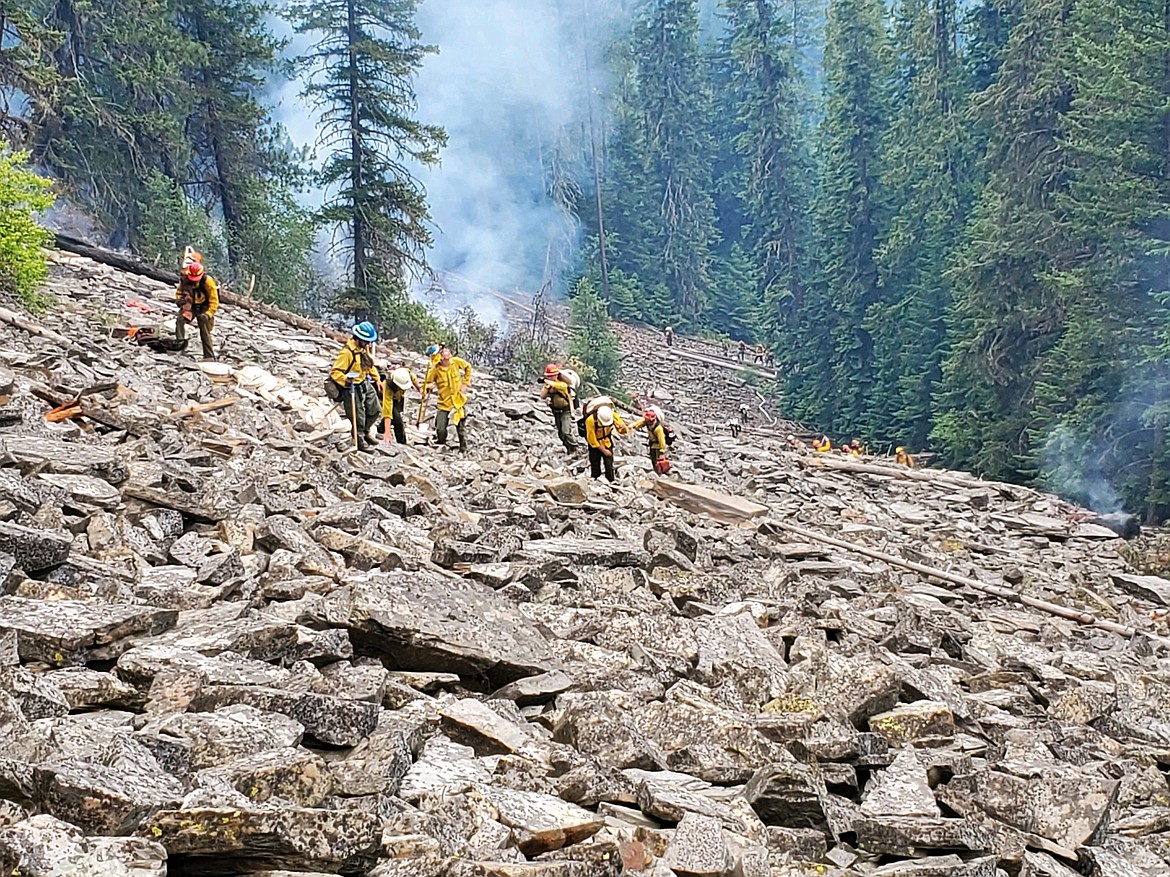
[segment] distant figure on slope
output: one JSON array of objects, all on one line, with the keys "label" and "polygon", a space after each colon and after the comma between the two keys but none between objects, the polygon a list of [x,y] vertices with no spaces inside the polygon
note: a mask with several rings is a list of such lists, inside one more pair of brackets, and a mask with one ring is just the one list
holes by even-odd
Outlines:
[{"label": "distant figure on slope", "polygon": [[603,465],[606,479],[611,483],[615,481],[613,432],[615,429],[624,436],[629,430],[614,409],[612,399],[602,396],[587,401],[584,406],[584,415],[585,435],[589,448],[589,458],[592,479],[601,477]]},{"label": "distant figure on slope", "polygon": [[194,322],[198,324],[203,359],[215,361],[216,357],[213,345],[212,334],[214,327],[214,316],[220,305],[216,281],[205,272],[201,255],[188,246],[185,250],[179,285],[176,290],[176,300],[179,306],[179,312],[175,326],[175,338],[180,341],[185,341],[187,324]]},{"label": "distant figure on slope", "polygon": [[895,453],[895,460],[896,462],[909,468],[915,468],[915,463],[914,458],[901,446],[897,446]]},{"label": "distant figure on slope", "polygon": [[400,365],[392,369],[384,388],[382,402],[382,413],[385,432],[388,433],[387,425],[392,426],[395,440],[399,444],[405,445],[407,441],[403,417],[407,390],[412,384],[421,394],[422,386],[407,367]]},{"label": "distant figure on slope", "polygon": [[790,448],[801,450],[805,450],[806,446],[804,442],[797,438],[792,433],[786,436],[786,442]]},{"label": "distant figure on slope", "polygon": [[565,380],[560,364],[550,363],[545,368],[541,399],[547,401],[554,419],[558,435],[566,451],[572,453],[577,450],[572,418],[573,408],[573,391],[569,382]]},{"label": "distant figure on slope", "polygon": [[738,343],[737,354],[738,362],[743,363],[745,359],[747,351],[747,345],[742,339]]},{"label": "distant figure on slope", "polygon": [[672,347],[674,342],[674,331],[672,327],[668,325],[664,330],[665,342],[667,347]]},{"label": "distant figure on slope", "polygon": [[757,345],[753,358],[754,363],[761,365],[764,363],[765,355],[765,348],[762,343]]},{"label": "distant figure on slope", "polygon": [[380,419],[381,407],[374,384],[381,384],[381,378],[376,367],[372,347],[378,337],[376,329],[372,323],[365,321],[353,326],[351,337],[339,351],[329,375],[330,380],[338,387],[336,397],[346,417],[356,428],[358,450],[365,451],[378,441],[375,432]]},{"label": "distant figure on slope", "polygon": [[423,381],[424,392],[429,392],[431,386],[435,387],[438,398],[435,426],[435,440],[438,445],[446,445],[449,424],[455,426],[461,451],[467,452],[465,409],[467,398],[464,391],[470,384],[472,373],[470,364],[461,358],[453,356],[450,350],[444,347],[439,354],[439,362],[430,367]]},{"label": "distant figure on slope", "polygon": [[822,435],[819,439],[815,439],[812,446],[814,451],[821,453],[826,453],[832,451],[832,443],[827,435]]}]

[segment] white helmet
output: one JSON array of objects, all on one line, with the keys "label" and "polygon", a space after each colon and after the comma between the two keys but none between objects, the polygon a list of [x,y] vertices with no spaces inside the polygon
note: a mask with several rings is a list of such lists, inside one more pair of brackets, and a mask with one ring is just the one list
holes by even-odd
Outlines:
[{"label": "white helmet", "polygon": [[394,370],[391,374],[391,382],[399,388],[404,390],[410,387],[411,383],[411,376],[409,370],[403,366]]},{"label": "white helmet", "polygon": [[600,424],[605,427],[611,427],[614,423],[614,413],[612,408],[605,406],[598,408],[597,415],[597,419]]}]

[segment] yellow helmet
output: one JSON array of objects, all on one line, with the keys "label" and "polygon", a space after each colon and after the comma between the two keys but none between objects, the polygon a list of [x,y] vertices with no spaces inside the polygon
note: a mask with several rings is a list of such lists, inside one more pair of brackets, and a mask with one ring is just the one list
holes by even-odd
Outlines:
[{"label": "yellow helmet", "polygon": [[895,452],[899,454],[904,453],[905,451],[904,447],[900,446],[898,446]]}]

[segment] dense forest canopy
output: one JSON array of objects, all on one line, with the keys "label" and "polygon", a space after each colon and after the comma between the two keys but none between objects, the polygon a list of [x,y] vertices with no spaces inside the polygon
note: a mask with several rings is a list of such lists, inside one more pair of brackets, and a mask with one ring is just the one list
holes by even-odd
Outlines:
[{"label": "dense forest canopy", "polygon": [[[1,14],[0,121],[6,137],[100,225],[108,241],[166,261],[192,240],[235,276],[256,276],[259,295],[309,310],[403,318],[409,286],[432,264],[490,285],[589,289],[615,318],[769,344],[775,351],[787,412],[840,435],[937,450],[945,461],[992,477],[1039,481],[1099,507],[1123,503],[1155,520],[1170,515],[1168,268],[1170,257],[1170,20],[1165,0],[710,0],[452,0],[418,7],[416,0],[338,0],[276,8],[261,0],[30,0]],[[280,120],[292,113],[317,119],[315,142],[293,144]],[[299,76],[303,104],[273,104]]]}]

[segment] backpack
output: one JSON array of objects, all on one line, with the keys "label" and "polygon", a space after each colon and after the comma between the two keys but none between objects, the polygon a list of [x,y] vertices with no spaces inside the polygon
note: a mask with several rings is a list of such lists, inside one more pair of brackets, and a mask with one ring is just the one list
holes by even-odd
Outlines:
[{"label": "backpack", "polygon": [[577,421],[577,429],[578,435],[582,438],[587,438],[586,416],[582,416]]},{"label": "backpack", "polygon": [[667,423],[663,422],[662,426],[667,446],[672,447],[675,440],[675,434],[672,428]]},{"label": "backpack", "polygon": [[[324,382],[324,388],[326,396],[333,402],[337,402],[340,400],[343,388],[334,381],[331,376],[326,375]],[[353,366],[357,359],[357,355],[355,353],[351,358],[349,370],[352,370]]]}]

